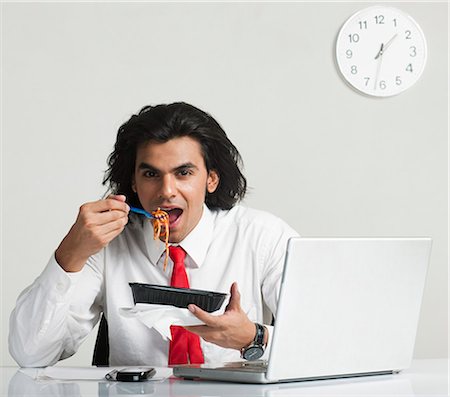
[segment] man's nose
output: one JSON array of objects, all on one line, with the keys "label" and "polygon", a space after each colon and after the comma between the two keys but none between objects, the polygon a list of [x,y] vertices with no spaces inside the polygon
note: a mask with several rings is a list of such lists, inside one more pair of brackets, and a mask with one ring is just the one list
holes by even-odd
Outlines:
[{"label": "man's nose", "polygon": [[176,182],[175,178],[171,175],[166,175],[162,178],[160,192],[160,197],[164,199],[168,199],[173,198],[176,194]]}]

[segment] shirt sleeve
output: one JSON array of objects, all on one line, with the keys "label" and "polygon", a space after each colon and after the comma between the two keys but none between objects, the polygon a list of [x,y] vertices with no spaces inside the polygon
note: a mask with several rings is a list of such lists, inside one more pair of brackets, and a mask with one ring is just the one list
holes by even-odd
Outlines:
[{"label": "shirt sleeve", "polygon": [[292,237],[297,237],[300,235],[281,220],[277,220],[279,221],[266,236],[262,258],[263,269],[262,286],[262,294],[265,303],[275,317],[276,317],[276,313],[285,258],[288,240]]},{"label": "shirt sleeve", "polygon": [[67,273],[59,266],[53,254],[41,275],[28,287],[20,294],[10,318],[9,343],[9,352],[21,367],[39,367],[53,365],[58,361],[74,354],[80,345],[98,321],[102,308],[103,272],[103,250],[92,256],[80,272],[74,273]]},{"label": "shirt sleeve", "polygon": [[[265,303],[276,319],[276,313],[285,259],[288,240],[292,237],[298,237],[299,235],[296,231],[279,219],[274,223],[270,233],[267,234],[262,257],[263,269],[262,295]],[[268,334],[268,341],[265,352],[261,359],[268,359],[274,327],[268,324],[265,324]]]}]

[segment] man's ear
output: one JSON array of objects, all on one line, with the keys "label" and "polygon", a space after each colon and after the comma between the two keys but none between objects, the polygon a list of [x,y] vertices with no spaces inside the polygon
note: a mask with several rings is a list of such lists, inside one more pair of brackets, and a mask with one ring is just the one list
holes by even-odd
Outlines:
[{"label": "man's ear", "polygon": [[210,170],[208,174],[207,183],[207,191],[208,193],[212,193],[217,189],[219,182],[220,179],[218,173],[214,170]]}]

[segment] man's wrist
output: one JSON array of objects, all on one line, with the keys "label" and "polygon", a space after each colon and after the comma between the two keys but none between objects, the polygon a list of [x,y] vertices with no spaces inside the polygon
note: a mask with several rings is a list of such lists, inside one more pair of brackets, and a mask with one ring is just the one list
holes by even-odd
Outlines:
[{"label": "man's wrist", "polygon": [[252,341],[241,349],[241,357],[247,360],[255,360],[260,358],[264,353],[268,340],[268,331],[266,327],[258,323],[254,323],[255,327],[255,335]]},{"label": "man's wrist", "polygon": [[55,259],[58,264],[64,271],[69,272],[77,272],[81,271],[85,264],[87,260],[78,258],[79,257],[74,256],[69,252],[65,251],[61,248],[61,244],[55,252]]}]

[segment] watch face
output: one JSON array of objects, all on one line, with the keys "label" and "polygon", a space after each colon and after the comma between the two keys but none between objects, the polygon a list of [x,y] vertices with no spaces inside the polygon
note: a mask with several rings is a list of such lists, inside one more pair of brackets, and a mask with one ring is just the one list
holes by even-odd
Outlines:
[{"label": "watch face", "polygon": [[408,15],[402,11],[394,8],[381,6],[373,6],[360,11],[349,18],[340,30],[336,43],[336,58],[339,70],[346,81],[355,89],[368,95],[383,97],[395,95],[412,86],[420,77],[425,67],[427,52],[425,37],[418,24]]},{"label": "watch face", "polygon": [[256,360],[260,358],[264,353],[264,351],[263,347],[258,345],[254,345],[246,349],[243,354],[243,358],[247,360]]}]

